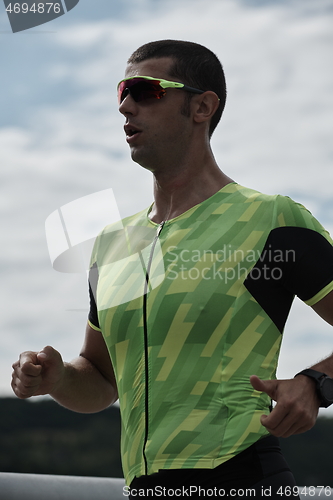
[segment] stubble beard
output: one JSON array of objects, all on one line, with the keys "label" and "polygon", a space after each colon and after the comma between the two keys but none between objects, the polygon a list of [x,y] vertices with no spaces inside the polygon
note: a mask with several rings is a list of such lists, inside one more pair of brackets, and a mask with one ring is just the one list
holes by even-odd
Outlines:
[{"label": "stubble beard", "polygon": [[[134,146],[131,150],[131,156],[132,160],[143,168],[155,174],[156,173],[163,168],[163,164],[168,152],[170,152],[170,145],[167,146],[165,153],[159,151],[155,151],[153,146],[154,142],[152,138],[151,146],[147,148],[147,146],[141,146],[142,151]],[[182,105],[179,110],[180,116],[190,118],[191,114],[191,101],[193,94],[185,92],[184,99]]]}]

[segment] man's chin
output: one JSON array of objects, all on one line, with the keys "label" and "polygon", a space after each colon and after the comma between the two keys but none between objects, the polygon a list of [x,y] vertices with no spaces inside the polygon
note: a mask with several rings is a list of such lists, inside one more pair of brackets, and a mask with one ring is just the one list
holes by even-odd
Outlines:
[{"label": "man's chin", "polygon": [[144,155],[139,152],[138,150],[133,148],[132,150],[131,148],[131,157],[134,162],[138,164],[143,168],[150,171],[154,171],[154,168]]}]

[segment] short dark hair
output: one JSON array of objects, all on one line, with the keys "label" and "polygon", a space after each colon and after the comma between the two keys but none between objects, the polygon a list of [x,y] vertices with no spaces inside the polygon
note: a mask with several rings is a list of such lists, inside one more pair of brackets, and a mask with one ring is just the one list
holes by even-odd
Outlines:
[{"label": "short dark hair", "polygon": [[[209,134],[211,136],[220,120],[225,106],[226,98],[226,85],[224,73],[222,65],[217,56],[211,51],[205,47],[199,44],[187,41],[175,40],[161,40],[144,44],[135,51],[128,60],[128,64],[139,63],[149,59],[169,57],[173,59],[174,63],[171,69],[170,76],[176,78],[182,83],[206,91],[214,91],[220,99],[220,103],[218,108],[211,120]],[[194,96],[190,93],[190,97]]]}]

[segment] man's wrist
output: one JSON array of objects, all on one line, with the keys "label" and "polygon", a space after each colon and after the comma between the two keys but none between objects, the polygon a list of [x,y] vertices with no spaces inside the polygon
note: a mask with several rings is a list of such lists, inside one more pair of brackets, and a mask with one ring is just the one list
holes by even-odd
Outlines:
[{"label": "man's wrist", "polygon": [[64,389],[68,384],[68,376],[70,376],[68,372],[72,371],[74,369],[73,368],[70,363],[63,362],[59,372],[59,377],[55,380],[50,389],[49,394],[53,399],[58,400],[58,396],[60,398],[64,391]]},{"label": "man's wrist", "polygon": [[324,407],[326,408],[332,404],[333,404],[333,379],[326,374],[313,369],[305,369],[295,375],[295,377],[302,375],[307,377],[311,379],[315,384],[316,392],[320,403],[320,407]]}]

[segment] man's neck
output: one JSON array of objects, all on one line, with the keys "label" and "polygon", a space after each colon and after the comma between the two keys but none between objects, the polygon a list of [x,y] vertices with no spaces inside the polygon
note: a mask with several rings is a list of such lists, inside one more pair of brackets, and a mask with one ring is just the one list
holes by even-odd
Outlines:
[{"label": "man's neck", "polygon": [[172,174],[170,171],[154,172],[154,197],[155,201],[150,216],[151,220],[157,223],[175,218],[188,210],[194,206],[204,201],[228,184],[233,181],[220,170],[213,157],[211,156],[204,166],[195,168],[193,164],[189,167],[184,167],[177,170],[177,173],[174,168]]}]

